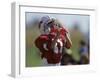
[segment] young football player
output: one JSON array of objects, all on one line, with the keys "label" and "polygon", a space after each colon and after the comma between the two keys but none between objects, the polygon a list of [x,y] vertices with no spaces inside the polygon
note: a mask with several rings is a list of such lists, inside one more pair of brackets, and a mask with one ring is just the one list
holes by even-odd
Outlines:
[{"label": "young football player", "polygon": [[[45,26],[44,31],[45,34],[42,34],[36,39],[35,43],[36,47],[40,50],[41,54],[42,52],[41,56],[46,65],[50,66],[51,64],[51,66],[56,65],[60,65],[61,60],[62,56],[62,52],[64,45],[66,48],[70,48],[72,43],[71,42],[71,41],[68,37],[68,32],[62,27],[58,28],[59,26],[55,24],[54,20],[55,21],[56,20],[51,19],[53,20],[48,20]],[[47,32],[46,33],[45,32],[46,31],[48,31],[48,33],[47,35]],[[40,29],[40,26],[39,27]],[[46,30],[45,29],[48,29]]]}]

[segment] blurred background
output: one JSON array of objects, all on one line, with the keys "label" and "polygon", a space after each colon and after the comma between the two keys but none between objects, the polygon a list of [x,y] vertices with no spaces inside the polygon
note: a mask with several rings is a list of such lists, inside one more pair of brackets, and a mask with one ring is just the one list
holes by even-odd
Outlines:
[{"label": "blurred background", "polygon": [[35,13],[27,12],[25,13],[26,29],[26,61],[25,61],[26,63],[26,67],[30,67],[41,66],[43,65],[42,62],[40,55],[40,54],[39,50],[35,47],[34,42],[37,37],[41,34],[39,29],[38,28],[38,24],[41,18],[42,17],[47,15],[51,18],[53,18],[58,19],[65,28],[68,29],[71,39],[73,44],[71,49],[69,50],[71,50],[71,54],[74,60],[79,61],[80,59],[80,52],[79,54],[80,46],[80,41],[83,41],[81,40],[85,41],[89,48],[89,26],[90,16],[88,15],[81,15],[77,14],[79,15],[73,14],[60,14],[56,13],[58,14],[46,13]]}]

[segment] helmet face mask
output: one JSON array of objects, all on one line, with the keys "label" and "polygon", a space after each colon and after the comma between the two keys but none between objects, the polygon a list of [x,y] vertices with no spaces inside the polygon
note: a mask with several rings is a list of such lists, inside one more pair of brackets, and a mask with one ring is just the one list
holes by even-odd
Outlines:
[{"label": "helmet face mask", "polygon": [[48,25],[41,24],[40,30],[41,34],[49,34],[51,30],[50,26]]}]

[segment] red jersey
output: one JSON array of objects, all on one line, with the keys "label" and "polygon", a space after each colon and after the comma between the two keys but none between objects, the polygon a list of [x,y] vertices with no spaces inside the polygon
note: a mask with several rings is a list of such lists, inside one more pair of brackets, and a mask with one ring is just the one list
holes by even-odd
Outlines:
[{"label": "red jersey", "polygon": [[48,63],[55,64],[60,62],[62,57],[62,50],[65,44],[66,49],[67,47],[67,45],[66,47],[67,43],[65,43],[65,37],[67,32],[68,34],[68,31],[62,27],[60,29],[60,36],[55,45],[54,49],[52,51],[51,46],[51,44],[56,36],[57,32],[58,29],[57,29],[53,27],[52,26],[50,33],[51,34],[45,34],[41,35],[35,40],[35,44],[36,46],[42,53],[41,57],[44,58],[46,58]]},{"label": "red jersey", "polygon": [[53,64],[59,63],[61,61],[62,53],[63,46],[64,42],[64,38],[65,37],[61,36],[60,37],[57,41],[55,46],[53,50],[51,47],[51,44],[56,35],[51,33],[47,35],[41,35],[35,40],[35,44],[36,46],[42,53],[41,57],[44,58],[46,58],[48,63]]}]

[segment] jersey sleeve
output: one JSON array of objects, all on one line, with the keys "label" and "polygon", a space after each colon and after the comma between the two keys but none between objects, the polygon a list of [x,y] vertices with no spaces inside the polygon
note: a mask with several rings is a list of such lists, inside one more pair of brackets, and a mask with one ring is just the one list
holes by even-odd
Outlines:
[{"label": "jersey sleeve", "polygon": [[46,51],[44,48],[44,44],[47,42],[48,38],[47,36],[39,36],[35,41],[35,46],[43,53],[47,52]]}]

